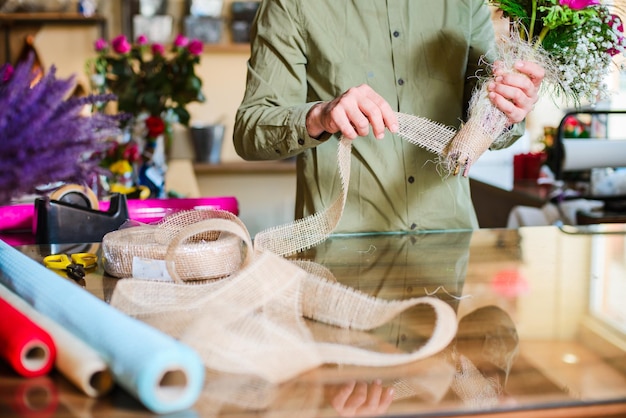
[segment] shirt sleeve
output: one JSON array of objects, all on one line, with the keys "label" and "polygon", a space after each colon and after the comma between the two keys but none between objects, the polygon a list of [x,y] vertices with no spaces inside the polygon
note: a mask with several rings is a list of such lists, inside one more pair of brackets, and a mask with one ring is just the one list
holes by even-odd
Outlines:
[{"label": "shirt sleeve", "polygon": [[322,141],[310,137],[306,130],[305,121],[307,113],[316,102],[307,102],[307,85],[306,74],[307,58],[306,47],[298,2],[291,0],[266,0],[261,3],[251,30],[251,56],[248,62],[246,88],[243,100],[236,113],[233,139],[236,152],[243,158],[249,160],[267,160],[282,159],[298,154],[303,150],[317,145]]}]

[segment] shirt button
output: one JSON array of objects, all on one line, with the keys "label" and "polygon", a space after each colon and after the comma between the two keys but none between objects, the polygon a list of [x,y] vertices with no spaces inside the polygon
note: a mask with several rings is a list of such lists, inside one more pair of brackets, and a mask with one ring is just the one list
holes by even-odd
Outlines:
[{"label": "shirt button", "polygon": [[410,227],[411,230],[415,230],[417,226],[415,223],[412,223]]},{"label": "shirt button", "polygon": [[303,140],[305,139],[299,138],[297,142],[298,142],[299,145],[304,145],[305,141]]},{"label": "shirt button", "polygon": [[280,153],[281,153],[279,149],[275,149],[274,151],[278,154],[280,155]]},{"label": "shirt button", "polygon": [[402,86],[404,84],[404,80],[401,78],[397,80],[398,84]]},{"label": "shirt button", "polygon": [[396,30],[396,31],[393,32],[393,36],[397,38],[398,37],[400,36],[400,32]]},{"label": "shirt button", "polygon": [[413,292],[413,288],[410,286],[409,285],[406,289],[407,293],[411,294]]},{"label": "shirt button", "polygon": [[407,180],[408,180],[408,182],[412,184],[412,182],[413,184],[415,180],[413,176],[409,176]]}]

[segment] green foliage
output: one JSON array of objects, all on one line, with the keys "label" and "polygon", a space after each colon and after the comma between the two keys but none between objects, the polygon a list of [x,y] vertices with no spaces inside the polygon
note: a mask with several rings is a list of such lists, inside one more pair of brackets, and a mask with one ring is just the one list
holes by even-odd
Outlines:
[{"label": "green foliage", "polygon": [[162,46],[156,44],[151,46],[143,42],[130,45],[128,52],[115,52],[115,43],[120,37],[113,40],[113,50],[109,50],[108,43],[99,39],[100,45],[96,47],[98,55],[87,63],[87,70],[91,74],[93,87],[102,93],[109,92],[116,95],[118,99],[118,111],[136,116],[144,111],[153,116],[175,115],[179,123],[189,125],[190,115],[186,106],[193,102],[205,102],[205,97],[202,91],[202,81],[195,72],[195,68],[200,62],[200,56],[197,50],[187,47],[187,43],[174,44],[168,53]]},{"label": "green foliage", "polygon": [[569,7],[565,7],[558,5],[558,0],[549,0],[546,2],[552,4],[548,6],[539,6],[538,10],[542,13],[541,17],[543,25],[549,29],[553,29],[564,26],[578,25],[582,25],[589,19],[598,15],[598,10],[600,9],[590,7],[578,10],[575,10]]}]

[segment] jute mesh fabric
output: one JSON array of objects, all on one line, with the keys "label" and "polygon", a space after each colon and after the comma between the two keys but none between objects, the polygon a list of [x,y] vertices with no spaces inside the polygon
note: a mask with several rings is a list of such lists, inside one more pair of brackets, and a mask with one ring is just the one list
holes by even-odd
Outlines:
[{"label": "jute mesh fabric", "polygon": [[[247,230],[240,220],[227,212],[201,211],[183,212],[173,215],[158,225],[126,228],[105,235],[102,246],[105,270],[113,276],[134,278],[118,281],[111,302],[113,306],[170,334],[191,346],[198,352],[209,369],[230,373],[258,376],[270,382],[283,382],[302,372],[326,363],[374,366],[388,366],[408,363],[434,355],[444,349],[454,337],[457,328],[456,315],[447,303],[431,296],[402,300],[386,300],[373,297],[338,283],[326,269],[313,267],[312,263],[295,263],[283,257],[313,246],[327,238],[341,217],[348,189],[351,147],[351,140],[341,139],[338,151],[338,164],[343,187],[334,203],[325,210],[298,221],[263,231],[256,236],[253,243]],[[437,319],[429,339],[413,351],[405,352],[388,347],[379,351],[337,341],[316,341],[306,322],[311,320],[344,329],[368,331],[384,324],[402,312],[418,305],[428,305]],[[134,274],[132,266],[138,258],[162,260],[172,281],[154,281]]]},{"label": "jute mesh fabric", "polygon": [[236,237],[222,234],[218,231],[199,232],[183,243],[174,239],[187,227],[206,219],[227,219],[231,222],[242,222],[229,212],[197,210],[198,211],[187,211],[165,218],[163,222],[156,227],[152,225],[131,226],[103,236],[103,246],[106,250],[105,268],[110,275],[120,278],[128,278],[133,276],[133,265],[139,260],[160,260],[175,259],[176,269],[182,280],[199,280],[220,278],[231,274],[239,268],[243,260],[241,241]]},{"label": "jute mesh fabric", "polygon": [[493,378],[484,376],[473,363],[467,357],[460,355],[458,359],[458,370],[452,383],[451,388],[463,402],[466,405],[474,409],[485,408],[492,408],[498,404],[502,389],[501,383]]},{"label": "jute mesh fabric", "polygon": [[490,103],[486,96],[486,87],[474,94],[470,109],[471,116],[458,132],[453,128],[437,123],[425,118],[401,113],[396,113],[399,124],[398,135],[413,144],[421,147],[435,154],[435,161],[442,176],[462,174],[467,177],[471,166],[491,145],[504,131],[508,121],[507,117]]},{"label": "jute mesh fabric", "polygon": [[397,112],[396,116],[399,124],[398,135],[413,144],[421,147],[437,155],[444,155],[446,149],[456,133],[455,129],[432,121],[422,117]]}]

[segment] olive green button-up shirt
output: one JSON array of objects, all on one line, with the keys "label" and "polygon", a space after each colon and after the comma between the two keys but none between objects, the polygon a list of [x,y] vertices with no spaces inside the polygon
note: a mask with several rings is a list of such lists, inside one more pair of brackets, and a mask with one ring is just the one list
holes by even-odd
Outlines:
[{"label": "olive green button-up shirt", "polygon": [[[323,141],[308,136],[305,125],[306,112],[317,102],[331,100],[353,86],[367,84],[384,97],[396,111],[425,117],[458,129],[479,67],[480,57],[488,52],[494,40],[490,11],[484,0],[265,0],[261,3],[253,30],[245,96],[236,115],[234,142],[238,154],[247,160],[270,160],[297,156],[296,217],[303,217],[328,207],[338,195],[341,185],[336,160],[338,137],[333,136]],[[384,139],[378,140],[371,135],[353,140],[350,187],[344,213],[335,232],[398,231],[476,228],[477,222],[471,199],[468,179],[461,176],[442,177],[434,161],[436,156],[388,132]]]}]

